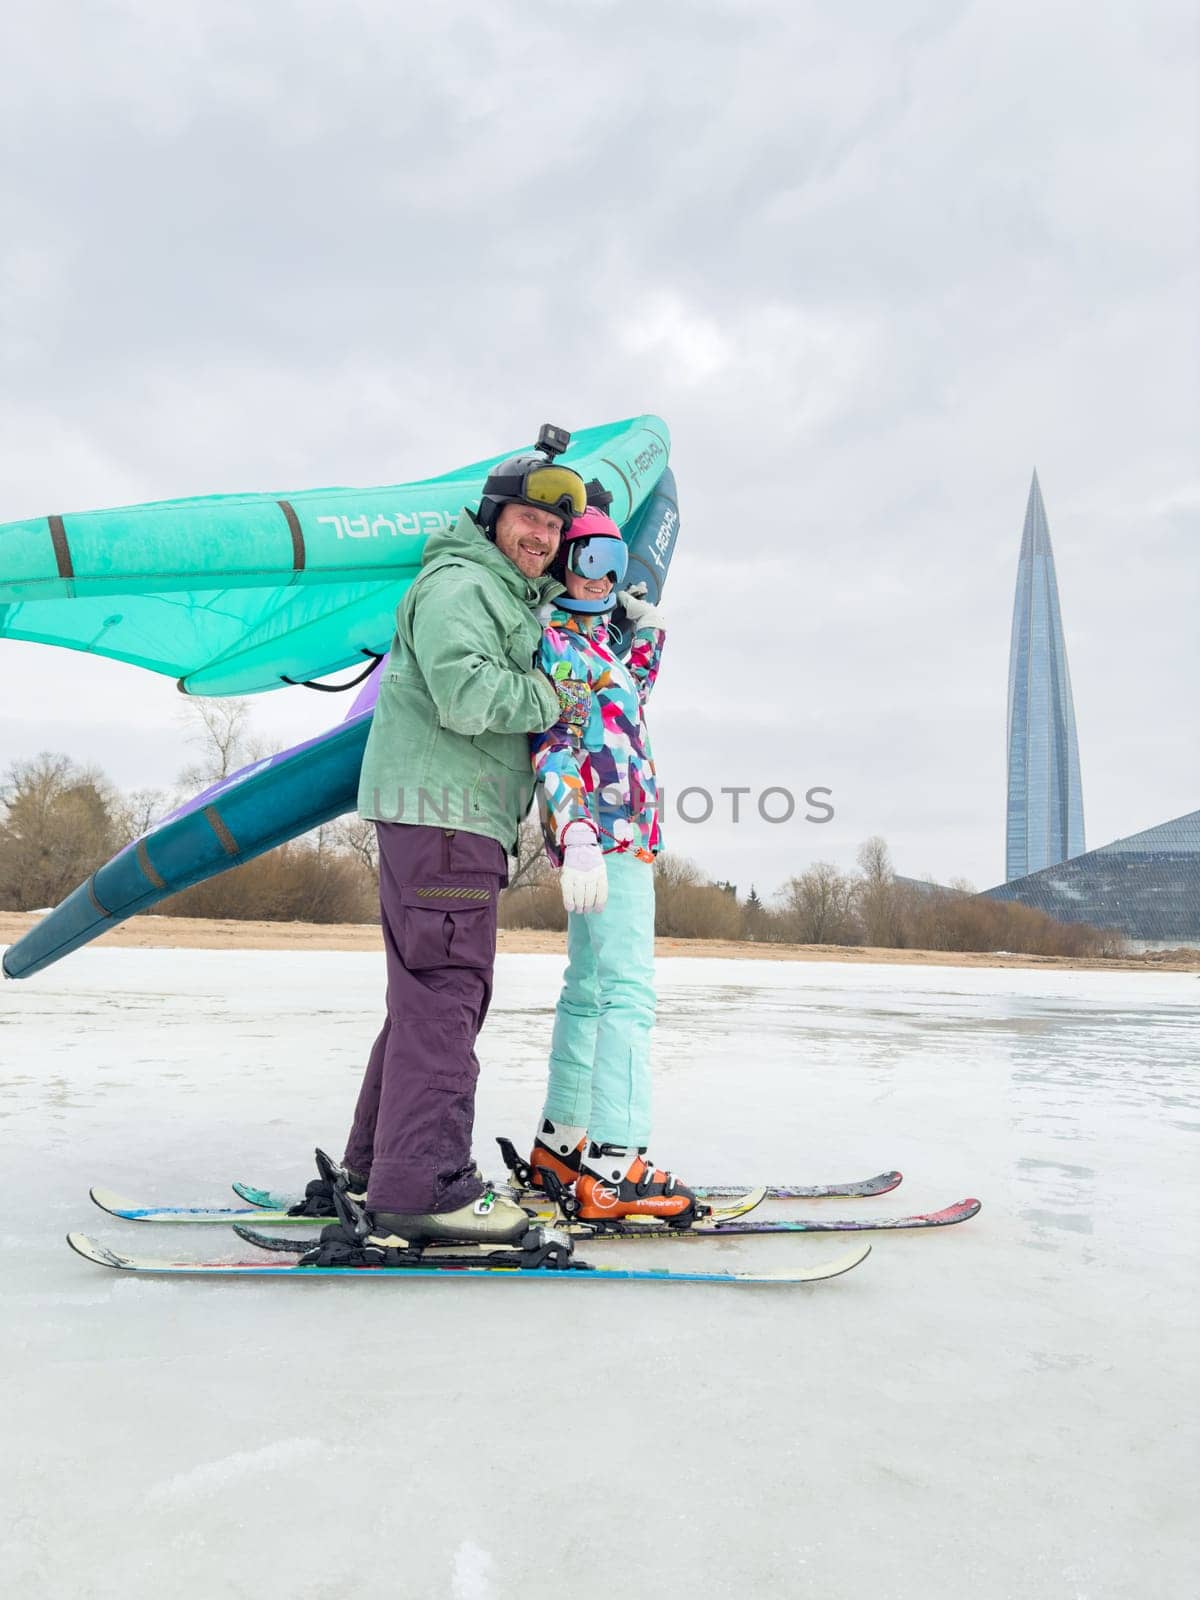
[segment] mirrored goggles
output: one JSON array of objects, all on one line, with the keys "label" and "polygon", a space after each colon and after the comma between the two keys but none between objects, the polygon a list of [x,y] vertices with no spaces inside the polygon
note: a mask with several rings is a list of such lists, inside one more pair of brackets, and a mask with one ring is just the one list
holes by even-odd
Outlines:
[{"label": "mirrored goggles", "polygon": [[572,541],[568,548],[568,569],[588,582],[609,578],[614,587],[618,587],[625,577],[628,561],[628,549],[623,540],[607,536],[595,536]]},{"label": "mirrored goggles", "polygon": [[570,468],[549,464],[543,467],[533,467],[526,473],[522,489],[523,499],[569,515],[582,515],[587,505],[585,485],[579,475]]}]

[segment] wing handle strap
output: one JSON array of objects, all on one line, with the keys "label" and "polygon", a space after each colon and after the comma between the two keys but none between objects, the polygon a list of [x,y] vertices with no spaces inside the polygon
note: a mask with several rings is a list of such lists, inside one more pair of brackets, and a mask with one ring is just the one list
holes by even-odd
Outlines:
[{"label": "wing handle strap", "polygon": [[299,686],[320,692],[331,693],[341,693],[357,687],[365,681],[384,658],[383,654],[376,653],[360,646],[360,653],[369,658],[369,663],[359,675],[344,683],[338,684],[325,684],[314,681],[297,681],[285,675],[280,675],[281,681],[292,686]]}]

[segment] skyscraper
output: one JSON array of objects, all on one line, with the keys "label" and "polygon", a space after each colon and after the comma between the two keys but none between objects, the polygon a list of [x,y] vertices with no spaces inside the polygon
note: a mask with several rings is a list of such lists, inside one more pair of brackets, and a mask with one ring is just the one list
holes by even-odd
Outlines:
[{"label": "skyscraper", "polygon": [[1081,781],[1076,726],[1052,549],[1039,482],[1035,469],[1028,498],[1018,569],[1011,640],[1008,691],[1006,880],[1017,879],[1085,852]]}]

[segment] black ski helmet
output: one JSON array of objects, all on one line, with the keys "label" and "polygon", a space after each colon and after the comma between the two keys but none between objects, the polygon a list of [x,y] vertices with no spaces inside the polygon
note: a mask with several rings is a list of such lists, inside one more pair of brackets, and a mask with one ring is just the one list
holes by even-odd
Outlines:
[{"label": "black ski helmet", "polygon": [[494,538],[496,521],[502,505],[512,503],[524,504],[552,512],[561,518],[564,532],[570,528],[573,517],[582,514],[587,504],[587,492],[580,476],[571,468],[557,464],[554,458],[568,447],[570,433],[545,423],[539,431],[536,448],[541,454],[522,454],[509,458],[492,469],[485,482],[477,516],[478,523],[489,538]]}]

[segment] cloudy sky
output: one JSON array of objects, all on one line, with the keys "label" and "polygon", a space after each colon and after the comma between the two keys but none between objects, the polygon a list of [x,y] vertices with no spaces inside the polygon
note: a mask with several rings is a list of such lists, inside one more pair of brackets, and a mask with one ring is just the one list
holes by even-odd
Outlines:
[{"label": "cloudy sky", "polygon": [[[902,872],[990,884],[1003,878],[1005,689],[1013,585],[1029,476],[1038,467],[1055,549],[1079,724],[1088,843],[1094,846],[1200,805],[1200,481],[1197,358],[1198,31],[1190,3],[810,3],[733,0],[329,4],[43,0],[6,39],[0,263],[0,520],[194,493],[407,481],[527,440],[545,418],[573,428],[652,410],[671,425],[684,526],[668,592],[672,629],[651,723],[666,786],[831,788],[832,823],[761,822],[668,823],[669,841],[718,876],[766,889],[818,858],[848,863],[867,834],[883,833]],[[189,756],[173,682],[81,655],[0,641],[0,765],[47,748],[101,764],[122,787],[169,786]],[[332,721],[341,703],[290,689],[256,699],[258,732],[281,746]]]}]

